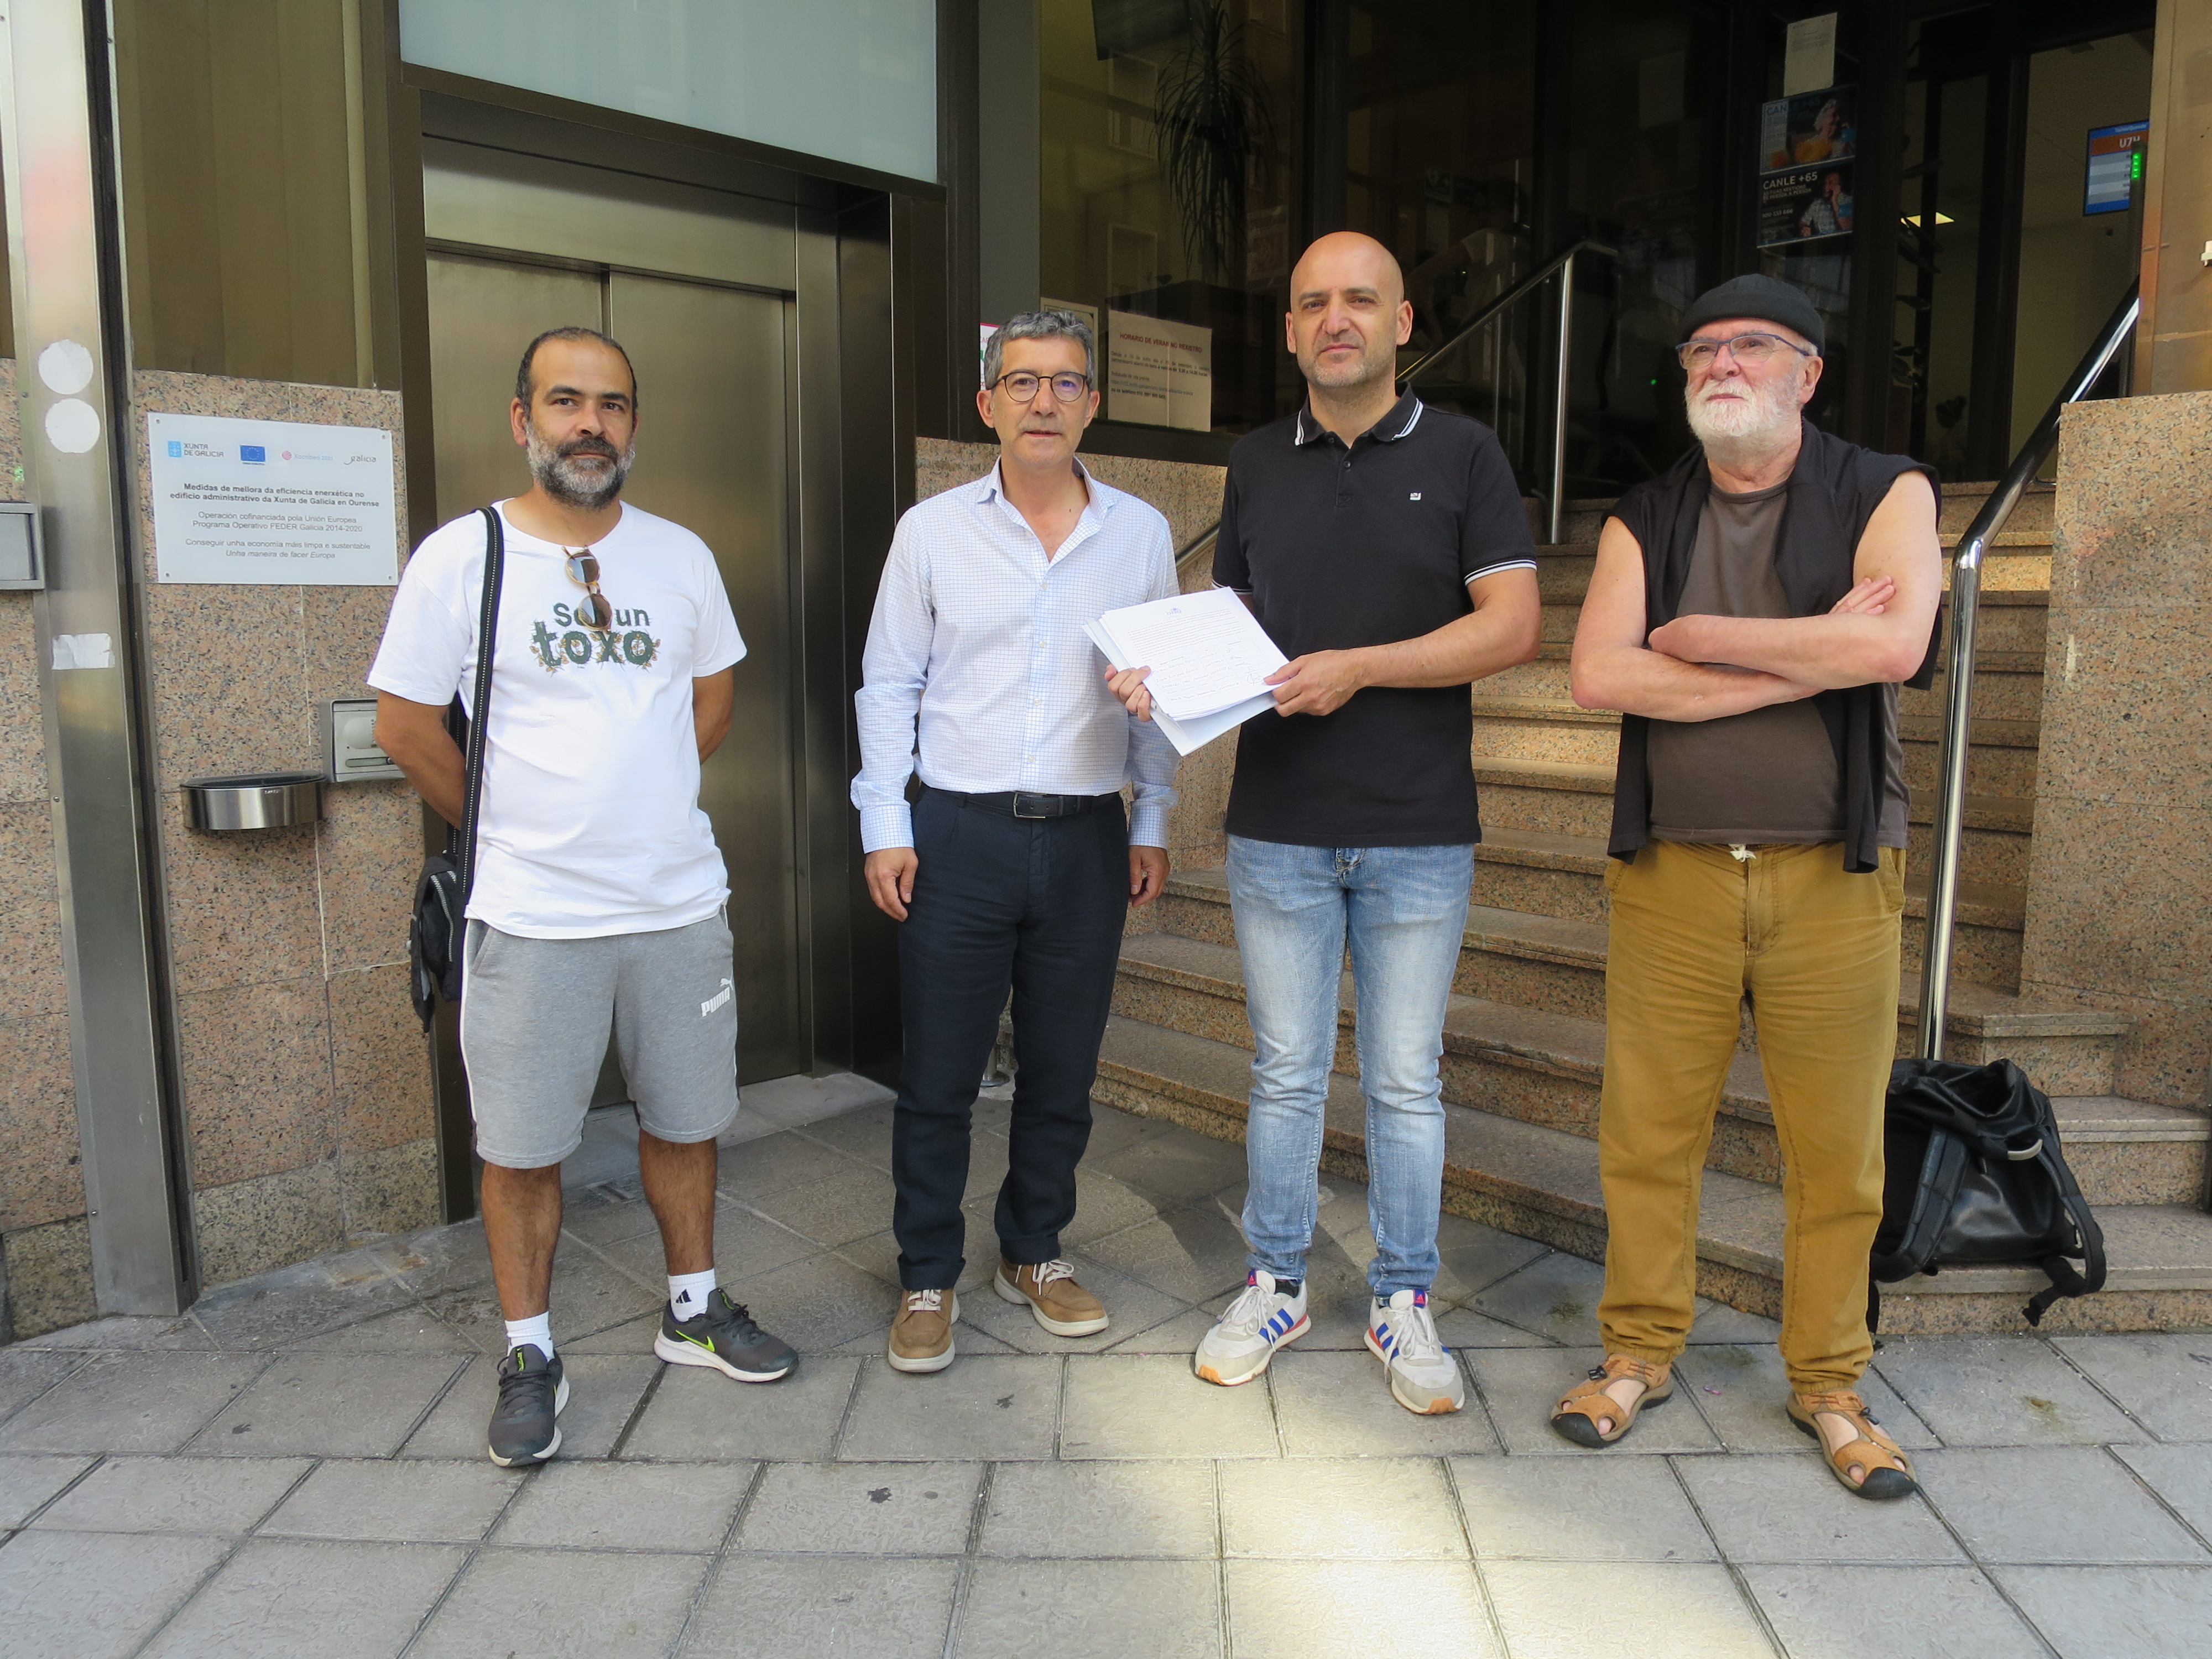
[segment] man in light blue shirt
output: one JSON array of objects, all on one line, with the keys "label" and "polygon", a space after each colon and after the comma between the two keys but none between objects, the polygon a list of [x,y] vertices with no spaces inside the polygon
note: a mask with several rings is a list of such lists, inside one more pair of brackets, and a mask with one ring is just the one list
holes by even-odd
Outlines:
[{"label": "man in light blue shirt", "polygon": [[[1170,529],[1158,510],[1088,476],[1074,453],[1099,404],[1090,327],[1069,312],[1017,315],[988,343],[977,407],[1000,437],[1000,461],[989,475],[921,502],[902,518],[882,578],[855,699],[863,766],[854,781],[871,896],[899,928],[904,1048],[894,1122],[895,1226],[903,1296],[889,1340],[890,1364],[903,1372],[936,1372],[953,1361],[972,1108],[1011,988],[1017,1065],[1008,1174],[996,1200],[997,1295],[1028,1308],[1047,1332],[1073,1338],[1106,1328],[1107,1311],[1060,1257],[1060,1236],[1076,1210],[1075,1171],[1091,1131],[1090,1101],[1127,908],[1155,899],[1167,879],[1166,831],[1176,755],[1156,725],[1131,716],[1084,626],[1104,611],[1176,592]],[[910,809],[906,789],[917,773],[923,788]],[[1121,789],[1135,795],[1126,827]]]}]

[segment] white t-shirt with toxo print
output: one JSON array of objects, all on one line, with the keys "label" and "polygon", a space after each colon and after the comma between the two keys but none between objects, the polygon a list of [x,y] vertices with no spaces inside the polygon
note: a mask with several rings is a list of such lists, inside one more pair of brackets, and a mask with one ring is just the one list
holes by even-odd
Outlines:
[{"label": "white t-shirt with toxo print", "polygon": [[[490,694],[477,873],[467,914],[501,931],[530,938],[580,938],[676,928],[713,915],[728,897],[726,866],[701,807],[692,680],[733,665],[746,653],[712,553],[695,533],[627,504],[614,530],[592,546],[615,623],[604,633],[582,627],[574,610],[586,591],[569,575],[566,550],[518,530],[502,509],[506,553]],[[420,704],[472,698],[485,550],[483,518],[472,512],[427,536],[405,568],[368,684]]]}]

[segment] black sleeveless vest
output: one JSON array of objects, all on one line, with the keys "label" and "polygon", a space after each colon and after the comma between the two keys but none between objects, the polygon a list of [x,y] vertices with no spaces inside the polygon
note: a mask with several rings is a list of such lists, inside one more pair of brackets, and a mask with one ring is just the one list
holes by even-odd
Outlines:
[{"label": "black sleeveless vest", "polygon": [[[1923,473],[1942,500],[1934,469],[1909,458],[1883,454],[1830,435],[1808,422],[1788,489],[1777,549],[1777,574],[1797,617],[1825,614],[1852,587],[1856,549],[1873,515],[1899,477],[1910,471]],[[1666,473],[1627,490],[1613,511],[1644,550],[1648,631],[1674,619],[1711,483],[1701,447],[1693,447]],[[1885,783],[1886,752],[1881,686],[1869,685],[1821,691],[1813,699],[1836,752],[1844,819],[1844,870],[1863,874],[1879,867],[1877,838]],[[1630,861],[1650,839],[1650,801],[1646,717],[1622,715],[1609,854]],[[1908,686],[1929,685],[1938,660],[1942,618],[1940,605],[1927,653]]]}]

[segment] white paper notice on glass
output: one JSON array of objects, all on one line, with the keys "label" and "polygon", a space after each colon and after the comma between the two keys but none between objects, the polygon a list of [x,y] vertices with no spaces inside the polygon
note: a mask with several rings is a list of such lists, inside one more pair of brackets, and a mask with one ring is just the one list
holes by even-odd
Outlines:
[{"label": "white paper notice on glass", "polygon": [[392,434],[379,428],[156,413],[148,415],[157,578],[165,583],[395,586],[398,576],[399,532],[395,513]]},{"label": "white paper notice on glass", "polygon": [[1109,415],[1114,420],[1204,431],[1212,428],[1211,329],[1116,311],[1109,311],[1106,359]]}]

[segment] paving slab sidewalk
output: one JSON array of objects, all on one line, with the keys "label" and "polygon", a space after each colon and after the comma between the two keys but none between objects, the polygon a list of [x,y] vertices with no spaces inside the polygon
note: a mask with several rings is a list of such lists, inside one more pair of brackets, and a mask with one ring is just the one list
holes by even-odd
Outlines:
[{"label": "paving slab sidewalk", "polygon": [[1595,1358],[1593,1264],[1450,1217],[1437,1309],[1472,1383],[1466,1413],[1425,1420],[1400,1411],[1359,1342],[1365,1192],[1332,1176],[1313,1340],[1240,1389],[1198,1383],[1187,1356],[1240,1273],[1238,1149],[1104,1109],[1070,1253],[1116,1322],[1079,1343],[1054,1340],[988,1293],[988,1193],[1005,1159],[1003,1091],[979,1109],[972,1261],[955,1366],[932,1378],[896,1375],[880,1356],[897,1288],[888,1218],[889,1121],[882,1091],[859,1079],[793,1079],[752,1089],[722,1158],[724,1279],[804,1356],[792,1378],[754,1389],[652,1359],[659,1252],[620,1121],[600,1121],[575,1164],[554,1313],[573,1383],[562,1458],[539,1471],[500,1471],[481,1455],[500,1330],[477,1228],[434,1229],[219,1291],[178,1321],[108,1320],[0,1350],[0,1659],[485,1655],[515,1646],[602,1655],[1237,1659],[1580,1659],[1596,1651],[1776,1659],[2201,1659],[2212,1635],[2212,1336],[1911,1338],[1879,1354],[1866,1391],[1919,1461],[1926,1496],[1878,1507],[1844,1494],[1784,1419],[1771,1323],[1718,1307],[1704,1313],[1675,1399],[1611,1454],[1582,1453],[1547,1431],[1549,1401]]}]

